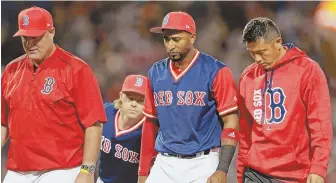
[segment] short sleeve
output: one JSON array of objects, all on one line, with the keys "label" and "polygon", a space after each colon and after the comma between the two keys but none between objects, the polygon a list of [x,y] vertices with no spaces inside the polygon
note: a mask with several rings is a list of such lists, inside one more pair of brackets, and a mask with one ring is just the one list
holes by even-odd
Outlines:
[{"label": "short sleeve", "polygon": [[102,98],[98,84],[96,78],[91,70],[87,65],[75,73],[73,80],[74,93],[73,94],[74,102],[77,114],[80,121],[83,125],[85,129],[91,126],[97,122],[106,122],[107,120],[103,104]]},{"label": "short sleeve", "polygon": [[6,69],[1,78],[1,125],[3,126],[7,126],[8,120],[8,115],[9,111],[8,106],[6,100],[4,96],[6,80],[5,81]]},{"label": "short sleeve", "polygon": [[155,102],[155,93],[151,92],[153,91],[151,85],[150,79],[148,77],[147,83],[147,87],[146,94],[145,98],[144,111],[143,110],[144,115],[150,118],[157,118],[157,114],[155,105],[154,100]]},{"label": "short sleeve", "polygon": [[227,67],[222,67],[217,73],[213,82],[213,86],[212,86],[214,94],[214,97],[216,101],[217,106],[217,110],[220,116],[223,116],[230,113],[238,110],[237,99],[237,94],[236,87],[231,70]]}]

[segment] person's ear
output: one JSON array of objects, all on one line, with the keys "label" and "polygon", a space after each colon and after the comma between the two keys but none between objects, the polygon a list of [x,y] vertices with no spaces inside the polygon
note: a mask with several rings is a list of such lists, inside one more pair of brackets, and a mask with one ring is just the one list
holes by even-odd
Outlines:
[{"label": "person's ear", "polygon": [[282,39],[283,38],[279,37],[275,39],[275,48],[277,49],[281,49],[282,47]]},{"label": "person's ear", "polygon": [[196,40],[196,34],[191,34],[190,40],[192,44],[194,44]]},{"label": "person's ear", "polygon": [[55,28],[50,28],[52,29],[46,30],[48,31],[48,35],[50,39],[54,39],[55,33]]}]

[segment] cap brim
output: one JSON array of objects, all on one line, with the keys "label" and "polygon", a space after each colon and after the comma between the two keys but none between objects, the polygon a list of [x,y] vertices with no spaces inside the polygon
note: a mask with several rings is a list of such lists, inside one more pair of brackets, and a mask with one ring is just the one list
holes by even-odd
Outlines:
[{"label": "cap brim", "polygon": [[145,96],[145,92],[144,92],[137,90],[129,89],[126,89],[122,90],[122,92],[129,93],[134,93]]},{"label": "cap brim", "polygon": [[155,33],[164,33],[162,32],[166,29],[172,30],[185,31],[190,33],[192,32],[182,29],[181,29],[170,27],[154,27],[150,29],[150,32]]},{"label": "cap brim", "polygon": [[19,30],[15,33],[13,37],[21,36],[34,37],[38,37],[42,35],[47,31],[45,30],[26,30],[20,29],[22,30]]},{"label": "cap brim", "polygon": [[163,28],[161,27],[152,27],[154,28],[150,28],[150,32],[155,33],[163,33]]}]

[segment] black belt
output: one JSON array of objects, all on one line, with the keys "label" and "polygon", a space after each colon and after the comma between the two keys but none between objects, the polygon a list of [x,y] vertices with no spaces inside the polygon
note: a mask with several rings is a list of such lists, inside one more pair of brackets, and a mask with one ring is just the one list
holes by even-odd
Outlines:
[{"label": "black belt", "polygon": [[165,156],[177,157],[178,158],[185,159],[189,159],[198,157],[204,155],[208,155],[211,151],[211,149],[207,149],[207,150],[202,151],[195,154],[187,155],[179,155],[167,153],[159,153]]}]

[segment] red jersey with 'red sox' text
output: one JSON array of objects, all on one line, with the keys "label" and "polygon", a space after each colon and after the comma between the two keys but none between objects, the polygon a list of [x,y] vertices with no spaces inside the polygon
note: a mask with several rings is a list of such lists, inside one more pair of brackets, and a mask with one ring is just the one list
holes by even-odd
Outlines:
[{"label": "red jersey with 'red sox' text", "polygon": [[325,177],[328,165],[331,148],[332,131],[331,120],[331,111],[330,98],[325,75],[317,63],[309,58],[304,52],[295,47],[291,44],[284,57],[276,63],[272,70],[266,72],[263,68],[255,63],[248,67],[241,76],[239,84],[239,99],[241,115],[240,120],[240,125],[241,137],[237,162],[237,171],[238,181],[241,183],[244,169],[244,165],[267,175],[285,182],[304,182],[310,172]]},{"label": "red jersey with 'red sox' text", "polygon": [[56,169],[60,169],[77,166],[82,163],[84,140],[84,130],[97,122],[103,122],[107,121],[98,84],[94,75],[88,65],[78,58],[63,50],[57,46],[55,52],[42,63],[38,67],[35,74],[32,62],[26,54],[20,57],[8,64],[2,77],[1,86],[1,125],[8,127],[10,141],[7,166],[8,170],[21,171],[34,171]]}]

